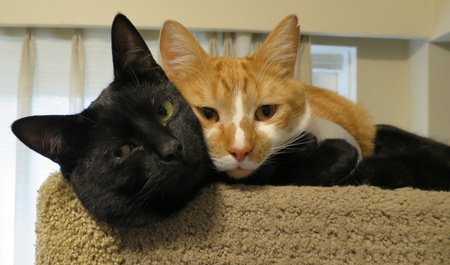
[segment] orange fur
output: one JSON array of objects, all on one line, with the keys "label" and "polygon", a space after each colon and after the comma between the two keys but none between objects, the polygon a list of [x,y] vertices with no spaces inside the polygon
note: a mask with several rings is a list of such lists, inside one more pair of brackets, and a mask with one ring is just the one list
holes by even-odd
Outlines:
[{"label": "orange fur", "polygon": [[[222,168],[235,178],[245,177],[261,164],[274,152],[274,148],[282,147],[305,129],[309,120],[308,112],[309,108],[312,116],[316,115],[335,122],[352,134],[361,147],[363,156],[369,156],[373,151],[374,146],[375,126],[370,123],[368,114],[362,107],[328,90],[305,85],[293,79],[293,72],[298,50],[299,36],[298,19],[292,15],[280,22],[264,43],[261,48],[244,58],[209,57],[190,33],[178,22],[168,21],[164,24],[160,38],[162,64],[169,78],[177,87],[192,107],[204,129],[210,155],[218,168]],[[276,106],[276,112],[272,118],[262,121],[257,120],[254,115],[257,109],[265,105]],[[204,107],[216,110],[219,116],[219,121],[209,121],[201,112]],[[237,157],[246,156],[243,164],[232,160]]]},{"label": "orange fur", "polygon": [[373,153],[374,145],[374,141],[376,130],[374,125],[370,121],[370,117],[367,111],[361,106],[345,98],[330,90],[305,85],[305,88],[309,103],[311,104],[314,115],[330,120],[338,124],[345,129],[355,138],[359,145],[360,145],[363,157],[367,157]]}]

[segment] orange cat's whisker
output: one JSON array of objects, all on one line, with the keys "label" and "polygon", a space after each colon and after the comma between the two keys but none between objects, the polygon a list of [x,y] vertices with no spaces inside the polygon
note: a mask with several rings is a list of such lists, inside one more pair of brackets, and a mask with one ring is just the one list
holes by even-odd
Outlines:
[{"label": "orange cat's whisker", "polygon": [[[279,154],[281,150],[284,152],[291,150],[294,152],[298,150],[298,146],[308,144],[315,141],[316,140],[311,140],[305,132],[301,132],[301,133],[293,137],[282,144],[278,146],[273,147],[270,149],[272,154],[275,155],[275,154]],[[304,141],[298,142],[301,140],[306,140]],[[301,139],[304,138],[306,139]]]}]

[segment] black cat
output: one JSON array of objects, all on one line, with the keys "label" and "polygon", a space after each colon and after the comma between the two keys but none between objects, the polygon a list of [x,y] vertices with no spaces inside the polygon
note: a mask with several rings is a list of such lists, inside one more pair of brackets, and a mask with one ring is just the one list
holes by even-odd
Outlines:
[{"label": "black cat", "polygon": [[76,115],[56,116],[33,116],[20,119],[13,123],[12,128],[15,135],[30,148],[54,161],[60,165],[62,173],[71,183],[75,192],[82,203],[92,214],[100,220],[116,226],[139,226],[168,215],[183,206],[204,184],[212,167],[204,144],[201,128],[194,114],[174,85],[169,81],[161,68],[155,61],[140,34],[125,16],[119,14],[115,17],[112,27],[112,48],[114,71],[114,80],[87,109]]}]

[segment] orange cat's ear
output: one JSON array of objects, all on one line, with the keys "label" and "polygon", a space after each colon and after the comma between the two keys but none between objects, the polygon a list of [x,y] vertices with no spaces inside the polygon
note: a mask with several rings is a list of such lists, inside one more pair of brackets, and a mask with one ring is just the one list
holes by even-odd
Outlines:
[{"label": "orange cat's ear", "polygon": [[164,70],[169,79],[177,85],[178,84],[194,74],[198,74],[198,67],[202,65],[202,61],[209,57],[197,41],[185,27],[176,21],[170,20],[164,23],[160,35],[160,52],[162,64]]},{"label": "orange cat's ear", "polygon": [[283,19],[269,35],[263,44],[260,48],[249,56],[261,60],[265,63],[275,64],[279,64],[283,71],[288,75],[292,76],[297,58],[298,48],[300,37],[300,30],[298,24],[298,20],[296,15],[290,15]]}]

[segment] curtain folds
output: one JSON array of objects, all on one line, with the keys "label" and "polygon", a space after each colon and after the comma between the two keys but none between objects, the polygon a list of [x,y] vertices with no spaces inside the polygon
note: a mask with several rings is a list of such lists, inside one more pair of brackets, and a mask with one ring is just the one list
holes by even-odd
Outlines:
[{"label": "curtain folds", "polygon": [[18,117],[22,117],[27,116],[31,114],[33,91],[34,80],[35,74],[35,45],[34,36],[32,30],[28,28],[24,37],[24,43],[23,41],[21,60],[19,76],[18,93],[18,109],[17,113]]},{"label": "curtain folds", "polygon": [[[30,205],[30,193],[28,195],[30,183],[30,162],[29,149],[21,143],[16,143],[16,168],[15,191],[15,201],[21,201],[25,203],[15,203],[14,220],[14,259],[16,264],[25,264],[29,262],[29,251],[34,252],[33,245],[29,244],[30,239],[30,235],[34,230],[34,223],[33,216],[30,216],[33,212],[34,205]],[[18,87],[17,116],[19,118],[31,115],[33,103],[33,90],[35,78],[36,56],[36,46],[33,31],[28,28],[25,34],[22,48]],[[34,234],[31,234],[31,239],[34,239]]]},{"label": "curtain folds", "polygon": [[227,32],[223,34],[223,55],[221,56],[230,57],[234,57],[233,37],[232,33],[228,32]]},{"label": "curtain folds", "polygon": [[[34,247],[35,195],[35,191],[40,187],[36,183],[36,163],[29,148],[19,142],[16,145],[15,198],[13,203],[14,211],[14,255],[13,259],[15,264],[31,264],[34,259]],[[37,46],[35,38],[35,32],[31,29],[27,29],[23,40],[23,44],[21,54],[17,94],[17,119],[35,114],[35,108],[40,106],[33,106],[33,103],[40,97],[47,97],[38,89],[35,91],[39,70],[37,62]],[[70,77],[67,98],[69,113],[77,113],[84,109],[85,89],[85,57],[80,30],[75,30],[72,38],[70,60],[70,74],[65,78]],[[60,56],[56,52],[53,57]],[[55,80],[62,77],[55,76]],[[50,114],[61,114],[59,113],[47,113]]]},{"label": "curtain folds", "polygon": [[85,65],[83,43],[81,37],[81,30],[77,29],[74,34],[72,38],[71,64],[70,75],[69,100],[69,109],[70,113],[76,113],[80,112],[84,109],[85,89]]},{"label": "curtain folds", "polygon": [[214,32],[209,34],[209,55],[212,57],[218,57],[219,55],[219,46],[218,33]]}]

